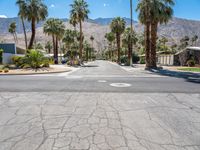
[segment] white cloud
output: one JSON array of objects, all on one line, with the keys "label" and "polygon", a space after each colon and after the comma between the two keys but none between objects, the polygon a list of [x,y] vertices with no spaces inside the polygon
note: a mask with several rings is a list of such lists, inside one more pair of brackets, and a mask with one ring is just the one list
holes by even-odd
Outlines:
[{"label": "white cloud", "polygon": [[105,3],[103,5],[104,7],[108,7],[110,5]]},{"label": "white cloud", "polygon": [[54,8],[55,6],[56,5],[52,4],[51,3],[50,8]]},{"label": "white cloud", "polygon": [[5,15],[0,15],[0,18],[9,18]]}]

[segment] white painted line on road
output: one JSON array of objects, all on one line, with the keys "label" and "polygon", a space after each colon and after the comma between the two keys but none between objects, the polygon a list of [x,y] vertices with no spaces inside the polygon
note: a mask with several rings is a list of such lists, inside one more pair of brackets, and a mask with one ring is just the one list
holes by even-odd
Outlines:
[{"label": "white painted line on road", "polygon": [[110,84],[110,86],[117,87],[131,87],[132,85],[131,84],[123,83],[114,83]]},{"label": "white painted line on road", "polygon": [[64,78],[69,79],[80,79],[84,77],[80,76],[67,76]]},{"label": "white painted line on road", "polygon": [[108,81],[104,80],[98,80],[99,83],[106,83]]}]

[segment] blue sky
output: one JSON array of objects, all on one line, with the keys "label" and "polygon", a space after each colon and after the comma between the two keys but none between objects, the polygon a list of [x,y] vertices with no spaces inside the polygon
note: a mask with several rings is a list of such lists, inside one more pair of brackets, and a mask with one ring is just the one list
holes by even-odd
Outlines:
[{"label": "blue sky", "polygon": [[[100,17],[104,18],[120,16],[123,17],[129,17],[129,0],[85,0],[89,3],[89,7],[90,11],[89,17],[93,19]],[[174,11],[174,16],[182,18],[197,20],[200,20],[200,0],[175,0],[176,6],[175,4]],[[44,0],[44,1],[48,7],[49,11],[49,17],[68,18],[69,16],[69,12],[70,8],[69,5],[74,1],[72,0]],[[0,0],[0,16],[15,17],[17,16],[18,9],[14,2],[17,0]],[[134,4],[134,9],[136,8],[136,4],[138,0],[133,0]],[[138,13],[134,12],[134,19],[137,20],[137,14]]]}]

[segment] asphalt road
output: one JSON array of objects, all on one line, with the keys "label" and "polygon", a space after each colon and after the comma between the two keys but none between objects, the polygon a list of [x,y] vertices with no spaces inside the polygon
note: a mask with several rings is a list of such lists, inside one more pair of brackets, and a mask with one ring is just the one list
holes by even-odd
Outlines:
[{"label": "asphalt road", "polygon": [[[122,68],[115,64],[104,61],[96,61],[71,73],[54,74],[50,75],[24,76],[0,76],[0,150],[200,150],[200,85],[185,79],[162,76],[136,68]],[[115,84],[118,87],[114,87],[109,84]]]},{"label": "asphalt road", "polygon": [[[200,84],[194,82],[190,82],[186,79],[169,77],[165,76],[160,76],[146,71],[136,70],[131,72],[123,69],[121,67],[106,61],[96,61],[70,74],[67,73],[50,75],[28,76],[0,76],[0,92],[53,92],[51,91],[58,92],[118,92],[135,93],[139,92],[146,93],[152,92],[161,93],[200,93]],[[125,83],[132,85],[129,87],[124,87],[122,88],[109,86],[114,83]]]}]

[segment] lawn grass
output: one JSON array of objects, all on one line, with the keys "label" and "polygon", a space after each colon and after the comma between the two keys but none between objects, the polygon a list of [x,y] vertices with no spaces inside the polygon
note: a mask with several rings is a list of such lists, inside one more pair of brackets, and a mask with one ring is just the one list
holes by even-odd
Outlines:
[{"label": "lawn grass", "polygon": [[186,68],[178,68],[178,70],[185,71],[196,72],[200,72],[200,68],[195,68],[190,67]]}]

